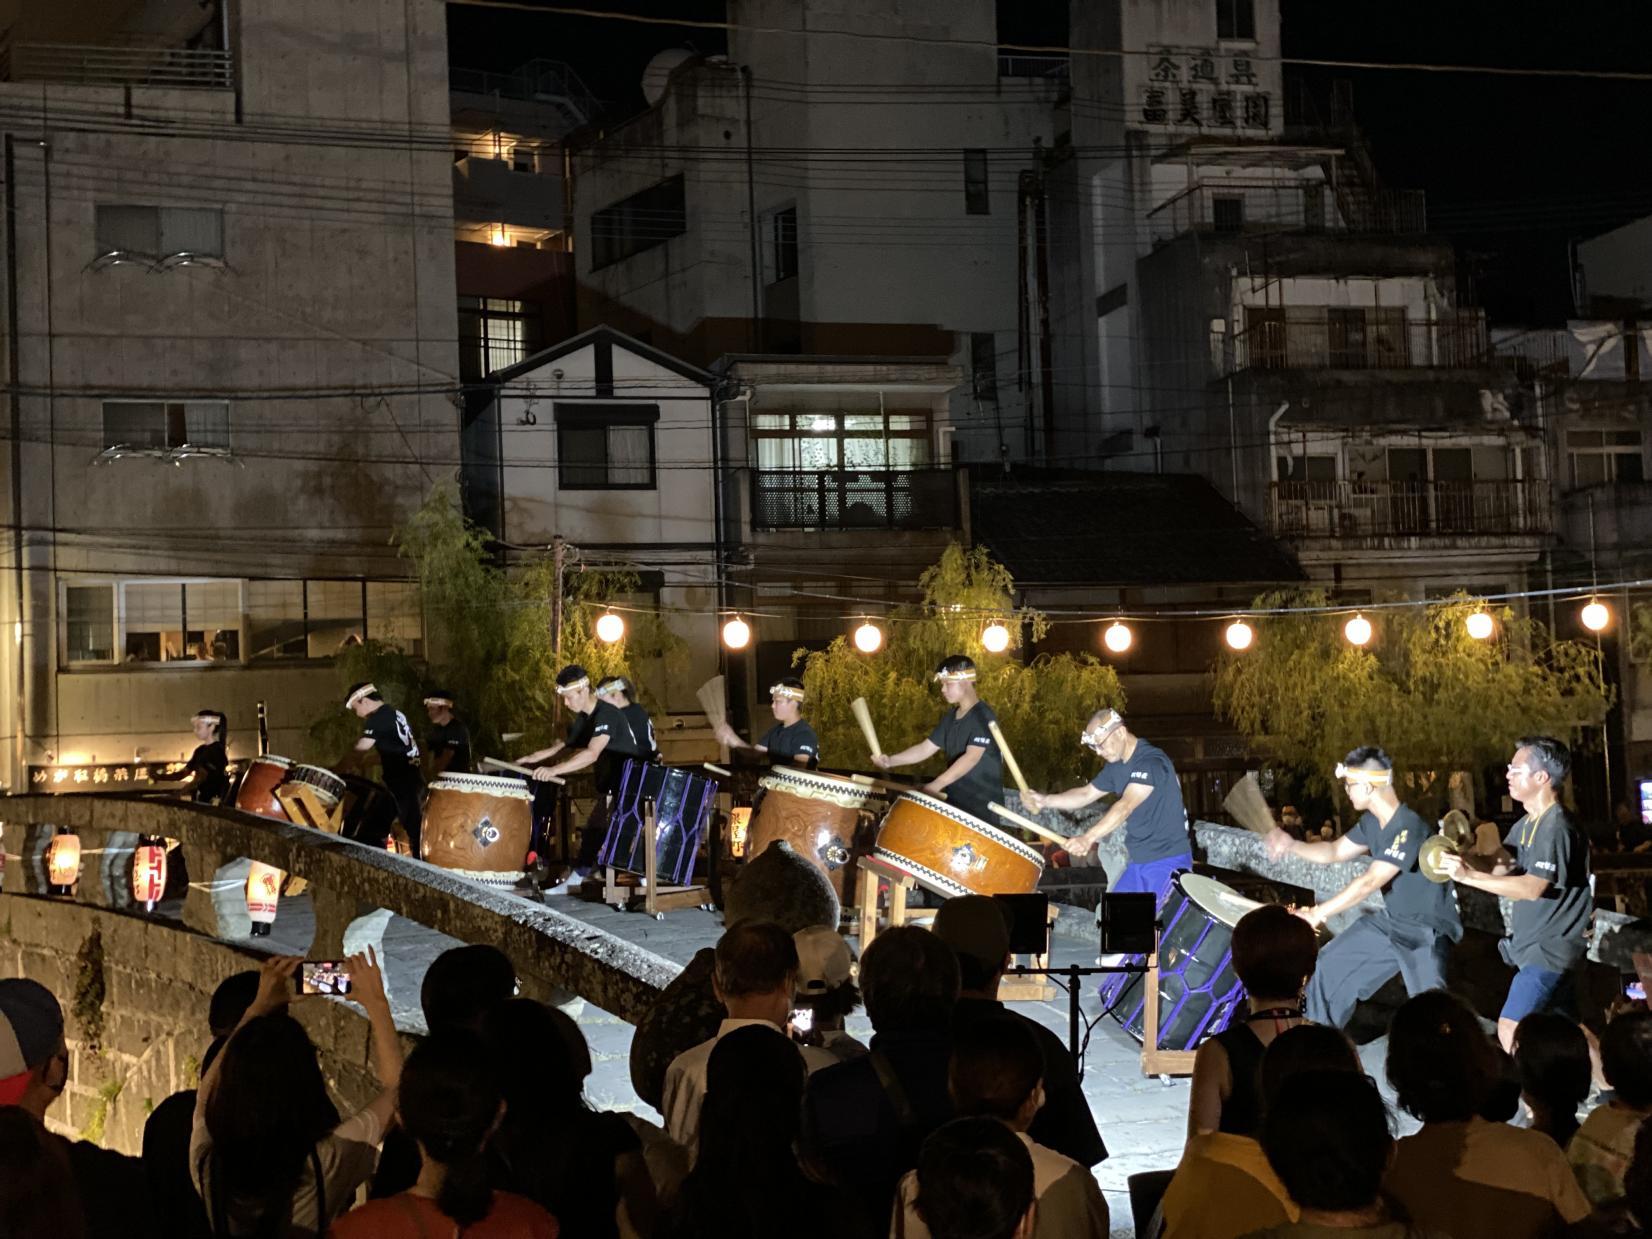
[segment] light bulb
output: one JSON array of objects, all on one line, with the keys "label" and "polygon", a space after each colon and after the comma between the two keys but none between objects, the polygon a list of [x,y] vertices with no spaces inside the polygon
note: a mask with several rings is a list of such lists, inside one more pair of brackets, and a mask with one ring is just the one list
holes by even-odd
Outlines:
[{"label": "light bulb", "polygon": [[1010,635],[1008,629],[1001,623],[995,621],[987,626],[981,633],[981,642],[985,650],[991,653],[1002,653],[1008,648],[1010,641]]},{"label": "light bulb", "polygon": [[1581,621],[1587,629],[1597,632],[1604,630],[1611,622],[1612,616],[1609,608],[1597,599],[1591,599],[1589,603],[1583,607],[1580,615]]},{"label": "light bulb", "polygon": [[734,650],[740,650],[746,648],[751,638],[751,628],[740,616],[736,616],[725,623],[722,629],[722,639],[727,648]]},{"label": "light bulb", "polygon": [[860,651],[868,654],[876,652],[881,646],[883,641],[883,634],[881,629],[870,621],[866,619],[855,630],[853,634],[853,641],[856,648]]},{"label": "light bulb", "polygon": [[1371,640],[1373,633],[1372,624],[1361,615],[1357,614],[1345,624],[1344,635],[1349,642],[1358,647],[1363,647]]},{"label": "light bulb", "polygon": [[1485,640],[1491,637],[1495,627],[1493,617],[1483,610],[1474,612],[1465,618],[1465,626],[1469,636],[1476,640]]},{"label": "light bulb", "polygon": [[1106,647],[1109,651],[1116,653],[1123,653],[1131,647],[1133,640],[1132,630],[1126,625],[1116,620],[1104,631],[1103,640]]},{"label": "light bulb", "polygon": [[595,626],[596,636],[605,643],[612,644],[618,642],[623,638],[625,630],[625,624],[622,617],[610,611],[606,612],[597,619]]},{"label": "light bulb", "polygon": [[1242,651],[1247,649],[1252,645],[1254,638],[1254,629],[1242,619],[1235,619],[1224,629],[1224,639],[1229,648],[1235,651]]}]

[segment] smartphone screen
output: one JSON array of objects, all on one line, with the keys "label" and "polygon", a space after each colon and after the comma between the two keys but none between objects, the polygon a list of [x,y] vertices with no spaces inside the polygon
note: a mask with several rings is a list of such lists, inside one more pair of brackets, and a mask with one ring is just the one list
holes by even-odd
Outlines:
[{"label": "smartphone screen", "polygon": [[343,995],[350,993],[351,977],[343,960],[304,961],[296,978],[297,991],[301,994]]},{"label": "smartphone screen", "polygon": [[812,1032],[814,1017],[814,1010],[809,1007],[793,1009],[790,1015],[790,1024],[793,1030],[801,1034]]},{"label": "smartphone screen", "polygon": [[1626,983],[1624,987],[1624,993],[1627,998],[1634,1001],[1646,1001],[1646,993],[1643,984],[1638,980],[1633,980]]}]

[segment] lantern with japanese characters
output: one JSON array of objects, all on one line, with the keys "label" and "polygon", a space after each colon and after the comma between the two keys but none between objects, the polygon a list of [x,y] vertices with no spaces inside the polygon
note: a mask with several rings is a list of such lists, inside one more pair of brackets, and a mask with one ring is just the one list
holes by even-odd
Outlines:
[{"label": "lantern with japanese characters", "polygon": [[78,880],[81,862],[81,845],[78,836],[65,826],[60,826],[48,845],[45,855],[48,881],[54,894],[69,894]]},{"label": "lantern with japanese characters", "polygon": [[167,853],[164,841],[157,836],[142,836],[133,854],[132,886],[134,903],[144,904],[145,911],[153,911],[154,905],[162,898],[167,882]]},{"label": "lantern with japanese characters", "polygon": [[269,936],[276,915],[280,892],[285,881],[284,871],[257,861],[252,861],[248,876],[246,888],[246,905],[251,921],[251,936]]}]

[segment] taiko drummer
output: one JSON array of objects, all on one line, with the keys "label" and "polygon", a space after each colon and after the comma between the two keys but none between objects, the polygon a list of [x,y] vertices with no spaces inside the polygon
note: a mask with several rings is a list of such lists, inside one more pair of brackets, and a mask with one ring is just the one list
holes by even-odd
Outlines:
[{"label": "taiko drummer", "polygon": [[204,709],[197,712],[191,720],[195,737],[200,742],[193,751],[180,780],[182,787],[196,803],[222,804],[228,794],[230,786],[227,747],[227,720],[223,711]]},{"label": "taiko drummer", "polygon": [[1098,841],[1124,828],[1128,863],[1111,889],[1116,892],[1153,893],[1162,905],[1175,873],[1193,868],[1188,823],[1179,779],[1167,753],[1130,732],[1117,710],[1103,709],[1092,715],[1080,737],[1083,744],[1105,759],[1104,768],[1087,784],[1055,794],[1027,793],[1022,799],[1035,813],[1046,808],[1068,811],[1083,809],[1108,793],[1117,798],[1093,826],[1067,840],[1067,849],[1075,858],[1087,854]]},{"label": "taiko drummer", "polygon": [[809,769],[817,769],[820,758],[820,740],[813,727],[801,714],[806,697],[802,680],[785,676],[770,687],[771,709],[775,723],[756,744],[749,744],[740,738],[726,722],[720,725],[715,734],[719,741],[732,749],[749,749],[769,757],[778,764],[793,763]]},{"label": "taiko drummer", "polygon": [[973,660],[960,654],[943,659],[934,676],[950,709],[945,712],[928,738],[896,754],[874,756],[873,761],[882,769],[917,764],[942,751],[946,755],[948,767],[919,790],[931,793],[946,792],[948,803],[983,821],[995,820],[988,805],[1003,796],[1002,756],[988,725],[997,719],[991,707],[980,699],[975,684],[977,673]]}]

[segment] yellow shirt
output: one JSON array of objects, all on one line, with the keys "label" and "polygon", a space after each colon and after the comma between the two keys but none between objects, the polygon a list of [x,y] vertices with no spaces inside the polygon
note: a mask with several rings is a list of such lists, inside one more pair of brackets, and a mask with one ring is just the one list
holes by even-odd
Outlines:
[{"label": "yellow shirt", "polygon": [[1426,1124],[1418,1133],[1398,1140],[1386,1185],[1389,1195],[1399,1202],[1417,1227],[1462,1239],[1543,1239],[1589,1216],[1590,1207],[1558,1146],[1544,1133],[1476,1119]]},{"label": "yellow shirt", "polygon": [[1166,1239],[1233,1239],[1288,1222],[1296,1222],[1301,1215],[1269,1163],[1257,1139],[1217,1132],[1198,1135],[1189,1140],[1181,1160],[1162,1202]]}]

